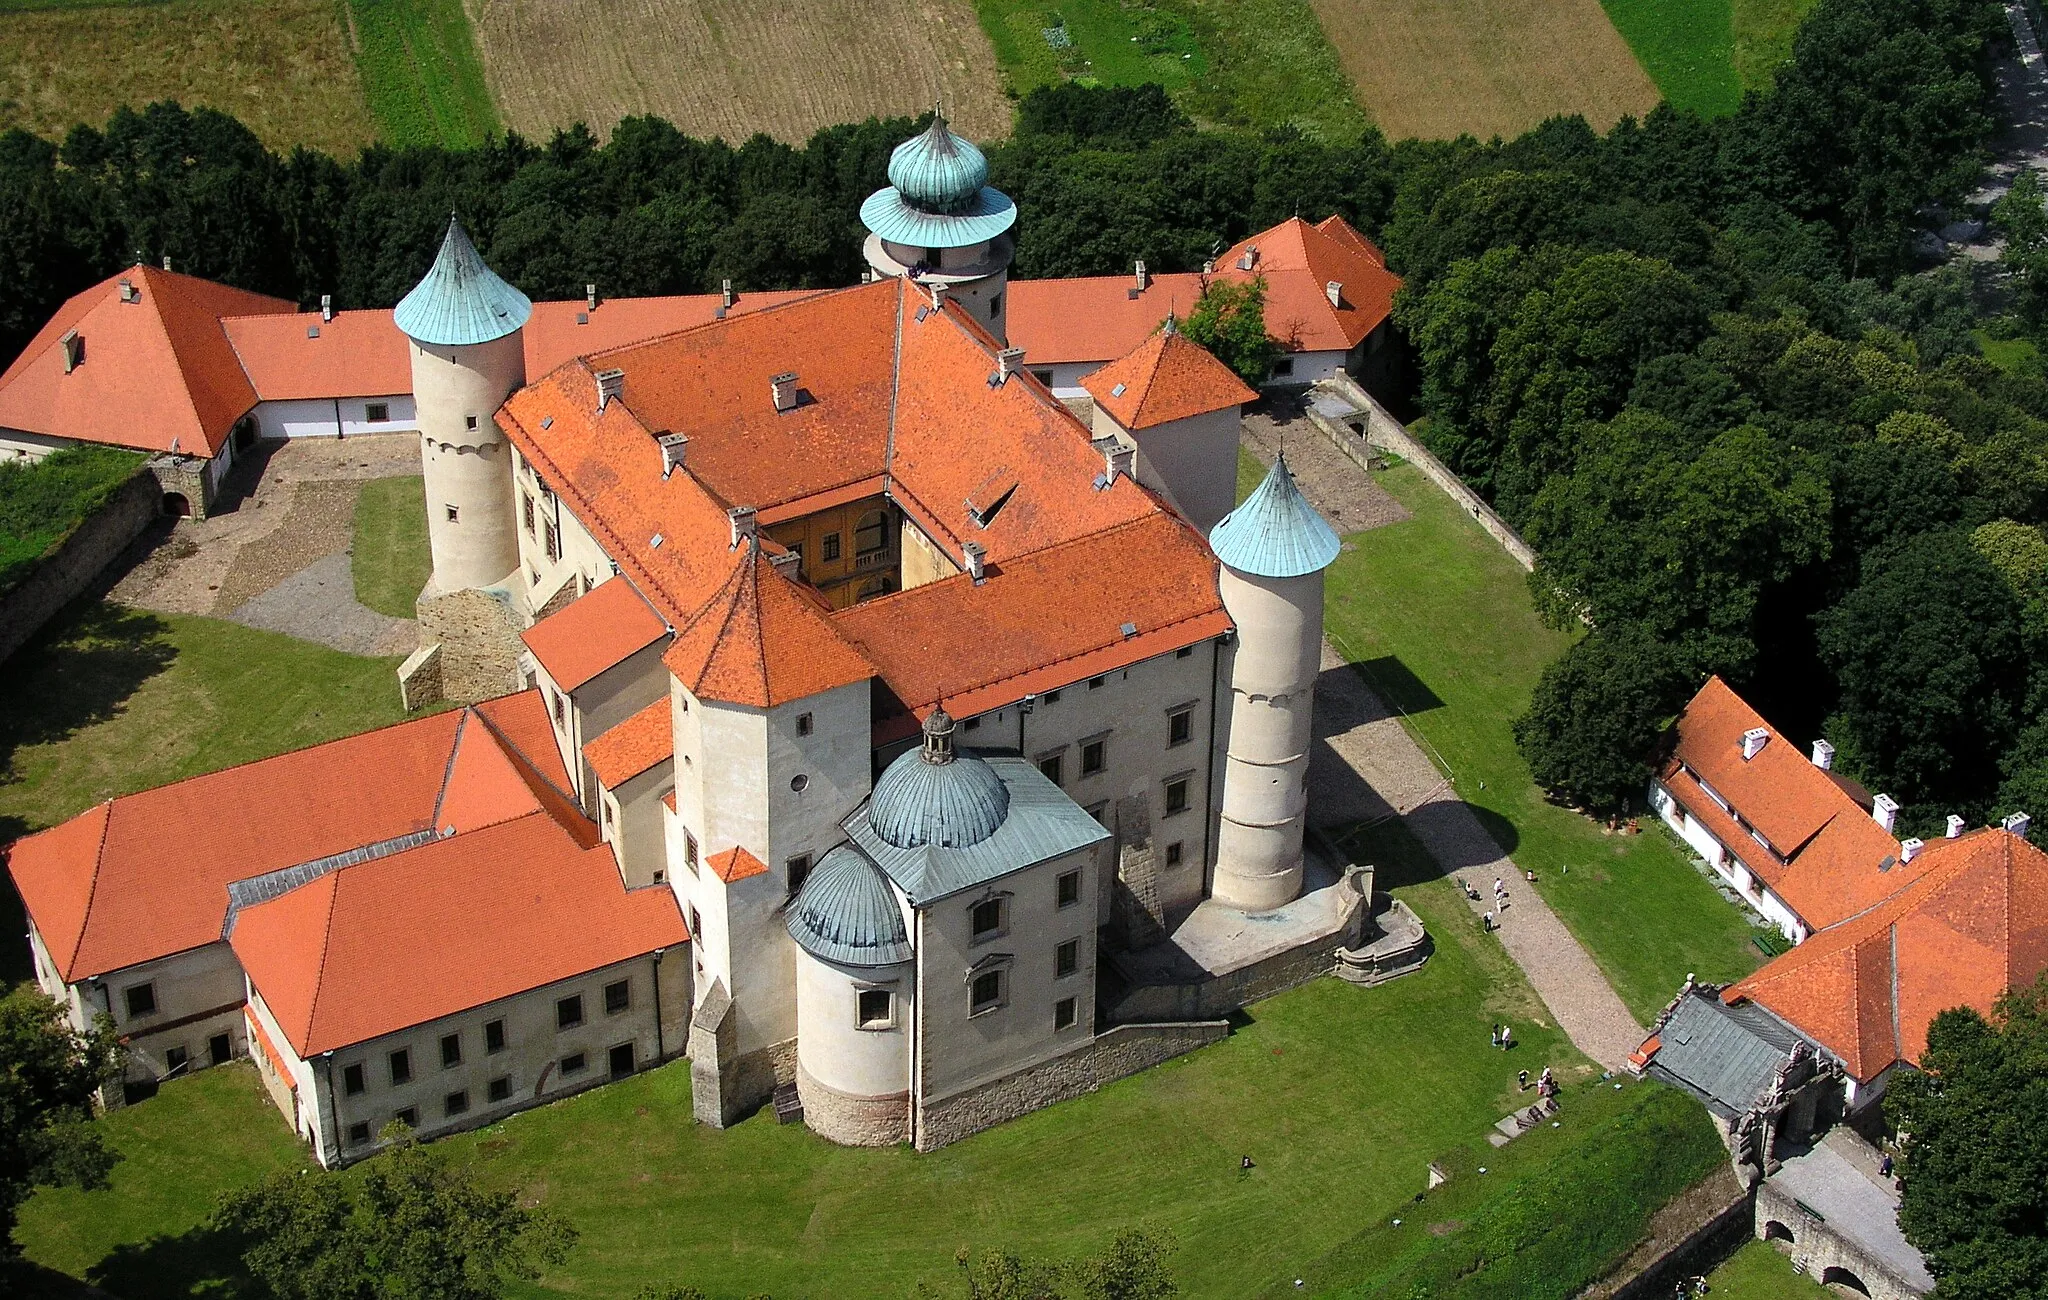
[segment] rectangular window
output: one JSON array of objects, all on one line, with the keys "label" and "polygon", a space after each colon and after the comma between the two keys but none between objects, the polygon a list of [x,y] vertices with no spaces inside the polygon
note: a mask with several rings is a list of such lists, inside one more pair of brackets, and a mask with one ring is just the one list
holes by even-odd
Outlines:
[{"label": "rectangular window", "polygon": [[506,1046],[505,1022],[501,1019],[486,1022],[484,1027],[485,1043],[487,1053],[496,1053],[502,1051]]},{"label": "rectangular window", "polygon": [[697,868],[699,863],[699,846],[694,834],[685,830],[685,865],[694,872]]},{"label": "rectangular window", "polygon": [[559,561],[562,553],[559,532],[553,521],[543,521],[544,552],[550,561]]},{"label": "rectangular window", "polygon": [[1003,296],[1000,292],[991,296],[989,310],[990,320],[997,320],[1000,315]]},{"label": "rectangular window", "polygon": [[459,508],[453,503],[444,504],[445,517],[447,521],[452,523],[459,522]]},{"label": "rectangular window", "polygon": [[894,1023],[893,994],[888,989],[862,989],[857,992],[857,1027],[866,1030],[882,1030],[892,1028]]},{"label": "rectangular window", "polygon": [[1098,676],[1091,678],[1088,682],[1088,689],[1092,691],[1100,688],[1104,685],[1106,678],[1103,676]]},{"label": "rectangular window", "polygon": [[1169,780],[1165,784],[1165,815],[1170,816],[1189,811],[1189,780],[1185,776]]},{"label": "rectangular window", "polygon": [[1055,953],[1055,978],[1065,978],[1078,972],[1079,939],[1074,939],[1059,943]]},{"label": "rectangular window", "polygon": [[854,531],[856,557],[864,557],[880,553],[886,549],[886,515],[879,511],[862,518]]},{"label": "rectangular window", "polygon": [[408,1049],[400,1049],[389,1053],[388,1063],[391,1082],[395,1087],[411,1082],[412,1071]]},{"label": "rectangular window", "polygon": [[583,1001],[581,995],[574,995],[557,1000],[557,1016],[558,1030],[564,1030],[575,1027],[583,1023]]},{"label": "rectangular window", "polygon": [[440,1038],[440,1051],[443,1068],[452,1068],[460,1065],[462,1061],[461,1039],[459,1034],[449,1034]]},{"label": "rectangular window", "polygon": [[187,1049],[182,1046],[166,1048],[165,1061],[167,1074],[175,1074],[184,1068],[190,1059]]},{"label": "rectangular window", "polygon": [[635,1066],[635,1048],[632,1041],[611,1046],[608,1053],[608,1064],[609,1074],[612,1079],[622,1078],[633,1073]]},{"label": "rectangular window", "polygon": [[465,428],[471,430],[478,428],[479,422],[479,418],[473,414],[465,415]]},{"label": "rectangular window", "polygon": [[604,1001],[607,1014],[617,1014],[625,1012],[630,1006],[630,981],[620,980],[606,985],[604,989]]},{"label": "rectangular window", "polygon": [[797,735],[802,736],[808,736],[814,733],[814,715],[809,712],[798,714],[797,723]]},{"label": "rectangular window", "polygon": [[1040,772],[1056,786],[1063,783],[1063,754],[1054,754],[1040,759],[1037,765]]},{"label": "rectangular window", "polygon": [[226,1064],[232,1058],[232,1040],[227,1033],[211,1036],[209,1040],[209,1051],[210,1063],[214,1065]]},{"label": "rectangular window", "polygon": [[454,1117],[465,1113],[469,1108],[469,1098],[466,1090],[459,1090],[447,1094],[444,1098],[444,1117]]},{"label": "rectangular window", "polygon": [[1190,646],[1179,648],[1175,653],[1176,659],[1184,659],[1192,656],[1196,647]]},{"label": "rectangular window", "polygon": [[1085,777],[1102,773],[1106,768],[1106,740],[1096,740],[1084,744],[1081,748],[1081,775]]},{"label": "rectangular window", "polygon": [[489,1081],[487,1088],[487,1097],[489,1101],[494,1103],[508,1100],[511,1092],[511,1082],[509,1077],[499,1077]]},{"label": "rectangular window", "polygon": [[1049,705],[1058,702],[1062,694],[1062,689],[1055,689],[1045,693],[1042,702]]},{"label": "rectangular window", "polygon": [[418,1129],[418,1114],[416,1108],[406,1107],[395,1112],[394,1117],[395,1121],[409,1129]]},{"label": "rectangular window", "polygon": [[359,1146],[369,1143],[371,1139],[370,1127],[367,1122],[357,1122],[349,1125],[347,1132],[348,1145]]},{"label": "rectangular window", "polygon": [[970,923],[971,935],[973,942],[980,942],[996,937],[1002,933],[1004,922],[1004,899],[992,898],[976,903],[971,910]]},{"label": "rectangular window", "polygon": [[823,561],[828,562],[838,561],[841,557],[841,533],[834,532],[823,535],[821,546],[821,557]]},{"label": "rectangular window", "polygon": [[1077,999],[1070,997],[1059,1000],[1055,1006],[1055,1031],[1070,1029],[1077,1023]]},{"label": "rectangular window", "polygon": [[970,1015],[979,1015],[996,1009],[1002,1005],[1004,989],[1004,971],[994,970],[975,976],[971,984]]},{"label": "rectangular window", "polygon": [[1049,388],[1053,385],[1055,371],[1046,367],[1045,369],[1035,369],[1031,371],[1034,378],[1043,385]]},{"label": "rectangular window", "polygon": [[365,409],[366,422],[377,423],[388,422],[390,417],[388,403],[367,403]]},{"label": "rectangular window", "polygon": [[359,1095],[366,1091],[366,1073],[363,1063],[354,1063],[345,1067],[343,1074],[345,1095]]},{"label": "rectangular window", "polygon": [[552,699],[552,711],[555,723],[559,726],[564,725],[566,720],[566,698],[558,691],[551,691]]},{"label": "rectangular window", "polygon": [[154,1014],[157,1008],[153,982],[148,982],[126,988],[125,997],[128,1016],[133,1019]]},{"label": "rectangular window", "polygon": [[1108,806],[1108,801],[1101,801],[1089,806],[1085,810],[1089,816],[1106,829],[1110,828],[1107,820]]},{"label": "rectangular window", "polygon": [[1276,377],[1286,377],[1294,375],[1294,358],[1281,358],[1274,361],[1272,367],[1272,374]]},{"label": "rectangular window", "polygon": [[523,508],[523,525],[529,536],[534,536],[536,532],[535,511],[535,500],[530,494],[522,494]]},{"label": "rectangular window", "polygon": [[1193,708],[1181,708],[1169,714],[1169,747],[1185,744],[1192,740],[1192,728]]},{"label": "rectangular window", "polygon": [[1059,875],[1056,880],[1056,907],[1063,908],[1079,904],[1081,893],[1081,871],[1073,870]]},{"label": "rectangular window", "polygon": [[560,1064],[560,1073],[565,1077],[581,1074],[587,1067],[587,1060],[584,1053],[576,1053],[561,1059]]},{"label": "rectangular window", "polygon": [[1182,842],[1174,842],[1167,845],[1166,856],[1166,865],[1170,867],[1180,865],[1184,855],[1184,847]]},{"label": "rectangular window", "polygon": [[793,896],[800,891],[812,868],[812,858],[810,854],[803,854],[789,859],[786,863],[786,871],[789,894]]}]

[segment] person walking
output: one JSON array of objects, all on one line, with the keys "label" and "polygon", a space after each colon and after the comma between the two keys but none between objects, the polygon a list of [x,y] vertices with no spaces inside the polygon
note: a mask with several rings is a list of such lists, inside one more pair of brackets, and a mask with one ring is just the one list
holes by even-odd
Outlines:
[{"label": "person walking", "polygon": [[1491,1026],[1491,1045],[1496,1048],[1500,1046],[1501,1032],[1501,1025],[1496,1022]]},{"label": "person walking", "polygon": [[1501,1046],[1503,1050],[1509,1050],[1514,1046],[1511,1027],[1503,1024],[1502,1033]]},{"label": "person walking", "polygon": [[1518,1071],[1518,1091],[1527,1091],[1529,1084],[1529,1072],[1525,1069]]},{"label": "person walking", "polygon": [[1484,932],[1491,933],[1494,929],[1494,913],[1490,910],[1483,913],[1482,920]]}]

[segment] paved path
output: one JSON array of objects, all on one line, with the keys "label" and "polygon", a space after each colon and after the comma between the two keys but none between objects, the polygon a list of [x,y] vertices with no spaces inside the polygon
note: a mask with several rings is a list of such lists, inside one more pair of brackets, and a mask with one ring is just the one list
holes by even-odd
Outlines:
[{"label": "paved path", "polygon": [[[1467,880],[1483,897],[1470,905],[1475,916],[1492,907],[1493,880],[1505,880],[1510,901],[1496,933],[1505,951],[1516,960],[1557,1023],[1581,1051],[1607,1069],[1619,1072],[1645,1034],[1589,956],[1534,890],[1441,771],[1362,676],[1326,642],[1316,696],[1316,738],[1308,780],[1310,818],[1319,826],[1338,827],[1398,814],[1447,874]],[[1303,469],[1317,481],[1303,483],[1312,500],[1381,489],[1345,457],[1334,457]],[[1391,665],[1367,665],[1368,671],[1386,671]]]},{"label": "paved path", "polygon": [[241,604],[226,616],[229,620],[254,628],[281,633],[357,655],[372,656],[405,655],[417,647],[418,635],[415,623],[381,614],[358,603],[354,595],[354,578],[348,553],[328,555]]}]

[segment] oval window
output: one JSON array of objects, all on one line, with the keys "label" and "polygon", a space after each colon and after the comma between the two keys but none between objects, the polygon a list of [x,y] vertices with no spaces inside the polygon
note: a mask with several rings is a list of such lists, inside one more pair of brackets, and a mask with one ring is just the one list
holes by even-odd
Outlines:
[{"label": "oval window", "polygon": [[808,777],[804,774],[798,774],[791,779],[790,784],[791,791],[801,793],[808,787]]}]

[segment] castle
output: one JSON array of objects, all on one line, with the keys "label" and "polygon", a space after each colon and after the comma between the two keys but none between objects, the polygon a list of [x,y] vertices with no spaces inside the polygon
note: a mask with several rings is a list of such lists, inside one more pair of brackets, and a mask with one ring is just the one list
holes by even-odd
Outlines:
[{"label": "castle", "polygon": [[[888,185],[865,203],[867,282],[824,293],[537,306],[496,276],[453,221],[431,270],[393,313],[285,314],[139,266],[109,294],[74,299],[0,381],[0,435],[19,451],[58,445],[83,421],[114,419],[91,389],[121,346],[184,384],[162,472],[192,474],[186,505],[203,510],[240,437],[414,426],[421,442],[433,576],[417,602],[422,645],[401,671],[408,702],[478,701],[394,727],[116,800],[14,845],[8,863],[28,907],[39,983],[80,1022],[109,1014],[132,1046],[131,1087],[245,1053],[323,1164],[360,1159],[394,1117],[426,1134],[453,1130],[687,1053],[697,1117],[722,1126],[768,1102],[836,1142],[934,1147],[1223,1036],[1225,1010],[1316,973],[1367,934],[1370,885],[1304,852],[1305,784],[1325,571],[1340,545],[1279,463],[1233,511],[1242,380],[1174,328],[1200,287],[1162,280],[1009,282],[1016,206],[987,182],[982,155],[937,121],[893,154]],[[1336,220],[1288,223],[1231,253],[1219,274],[1263,275],[1280,309],[1306,288],[1278,382],[1371,361],[1395,282],[1364,237]],[[1011,332],[1032,315],[1050,343],[1012,347]],[[1273,923],[1246,942],[1246,913]]]}]

